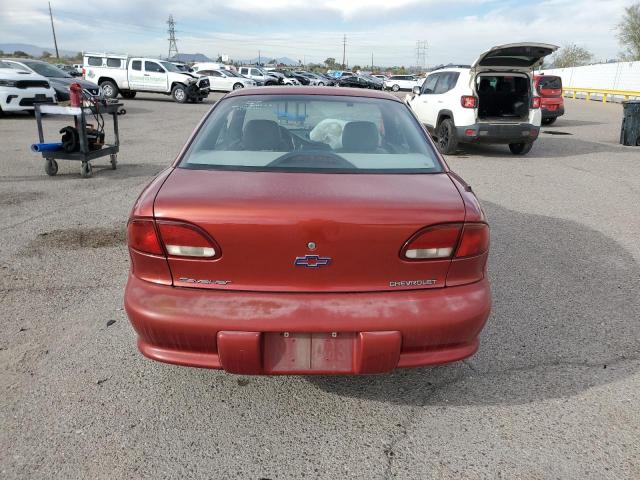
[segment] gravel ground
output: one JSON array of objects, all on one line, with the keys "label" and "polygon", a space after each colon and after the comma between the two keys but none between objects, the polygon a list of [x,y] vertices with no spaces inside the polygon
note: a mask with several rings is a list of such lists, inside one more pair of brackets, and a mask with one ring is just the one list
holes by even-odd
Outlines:
[{"label": "gravel ground", "polygon": [[[80,179],[78,162],[61,162],[58,177],[46,177],[41,160],[27,148],[37,137],[33,118],[17,115],[0,119],[0,142],[5,149],[0,162],[0,324],[0,471],[6,479],[225,478],[271,479],[328,478],[517,478],[640,479],[640,359],[640,241],[640,149],[618,145],[621,105],[567,100],[567,115],[544,131],[528,157],[513,157],[505,146],[468,147],[446,160],[471,183],[483,202],[492,225],[491,273],[495,309],[483,334],[480,352],[469,360],[442,367],[417,369],[370,377],[246,377],[154,363],[139,355],[121,302],[129,264],[123,231],[129,210],[142,187],[173,159],[192,129],[218,95],[199,105],[178,105],[161,96],[145,95],[126,102],[127,115],[121,118],[122,146],[119,169],[112,172],[105,161],[94,163],[94,179]],[[52,138],[65,123],[49,117],[46,130]]]}]

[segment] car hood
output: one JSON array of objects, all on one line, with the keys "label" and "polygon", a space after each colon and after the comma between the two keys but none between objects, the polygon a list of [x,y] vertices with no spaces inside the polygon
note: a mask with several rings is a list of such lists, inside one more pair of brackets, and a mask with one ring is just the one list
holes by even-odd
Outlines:
[{"label": "car hood", "polygon": [[0,79],[7,80],[17,80],[15,81],[24,80],[44,80],[48,81],[50,80],[38,74],[30,72],[25,72],[25,71],[6,68],[0,68]]},{"label": "car hood", "polygon": [[54,88],[58,88],[67,89],[71,84],[76,83],[80,84],[83,89],[93,90],[98,88],[98,85],[92,82],[76,77],[72,77],[68,78],[64,77],[52,77],[47,79]]}]

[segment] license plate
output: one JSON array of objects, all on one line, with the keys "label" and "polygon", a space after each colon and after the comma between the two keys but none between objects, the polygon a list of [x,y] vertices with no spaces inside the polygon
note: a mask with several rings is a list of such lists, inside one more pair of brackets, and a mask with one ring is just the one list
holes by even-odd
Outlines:
[{"label": "license plate", "polygon": [[556,105],[549,105],[548,107],[547,105],[547,110],[550,111],[555,111],[557,107]]},{"label": "license plate", "polygon": [[339,373],[351,372],[353,368],[353,357],[355,334],[339,332],[329,333],[283,333],[264,333],[264,367],[267,372],[280,373],[312,372]]}]

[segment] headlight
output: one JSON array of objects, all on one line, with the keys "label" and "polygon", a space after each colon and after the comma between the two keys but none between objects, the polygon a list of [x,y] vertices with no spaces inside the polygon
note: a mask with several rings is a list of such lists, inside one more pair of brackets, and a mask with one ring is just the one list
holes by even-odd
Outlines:
[{"label": "headlight", "polygon": [[17,83],[16,81],[12,80],[0,80],[0,86],[11,87],[16,87]]}]

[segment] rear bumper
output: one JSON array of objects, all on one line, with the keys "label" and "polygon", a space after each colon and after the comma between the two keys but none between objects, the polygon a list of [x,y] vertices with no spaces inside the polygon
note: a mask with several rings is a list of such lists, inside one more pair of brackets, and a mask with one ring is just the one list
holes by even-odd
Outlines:
[{"label": "rear bumper", "polygon": [[[397,368],[447,363],[463,359],[475,353],[478,347],[478,336],[490,313],[491,295],[487,279],[470,285],[427,290],[342,294],[299,294],[200,290],[157,285],[130,276],[125,293],[125,307],[130,320],[138,335],[138,347],[145,356],[158,361],[194,367],[224,369],[232,373],[251,374],[350,374],[381,373]],[[306,366],[294,361],[287,363],[287,356],[293,356],[301,349],[318,351],[322,361]]]},{"label": "rear bumper", "polygon": [[565,110],[563,105],[558,105],[552,110],[543,107],[541,110],[542,118],[556,118],[561,116],[565,114]]},{"label": "rear bumper", "polygon": [[524,123],[511,124],[495,123],[479,123],[471,125],[456,128],[459,142],[470,143],[486,143],[503,144],[529,142],[535,141],[539,133],[540,127],[532,124]]}]

